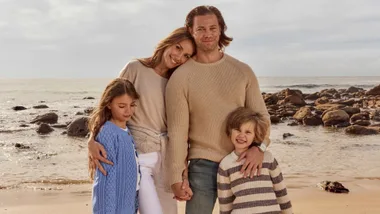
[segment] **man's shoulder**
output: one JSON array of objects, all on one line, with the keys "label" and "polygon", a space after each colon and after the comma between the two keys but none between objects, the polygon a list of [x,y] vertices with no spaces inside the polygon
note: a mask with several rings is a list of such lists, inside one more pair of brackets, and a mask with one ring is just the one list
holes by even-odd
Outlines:
[{"label": "man's shoulder", "polygon": [[241,61],[236,58],[232,57],[231,55],[225,54],[226,56],[226,63],[227,63],[234,67],[238,70],[242,72],[247,74],[248,73],[253,73],[253,71],[251,67],[246,63]]}]

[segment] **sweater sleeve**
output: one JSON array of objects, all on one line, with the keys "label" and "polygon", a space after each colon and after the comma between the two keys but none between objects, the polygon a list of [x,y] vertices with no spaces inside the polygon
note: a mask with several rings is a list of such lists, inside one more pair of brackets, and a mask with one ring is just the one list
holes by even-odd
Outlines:
[{"label": "sweater sleeve", "polygon": [[[256,76],[252,70],[249,67],[247,68],[251,71],[247,73],[249,73],[248,82],[246,90],[246,99],[245,106],[262,115],[268,122],[270,125],[270,117],[260,90],[258,81]],[[260,143],[265,143],[267,147],[270,143],[270,137],[269,139],[270,133],[270,126],[269,126],[264,142],[257,142]]]},{"label": "sweater sleeve", "polygon": [[101,162],[102,165],[107,172],[107,175],[105,176],[97,169],[95,176],[94,184],[93,189],[93,214],[112,214],[116,213],[116,204],[117,200],[116,195],[116,172],[118,167],[117,156],[117,148],[115,148],[116,142],[116,136],[109,131],[101,131],[98,136],[96,140],[101,144],[102,144],[107,152],[107,158],[112,161],[114,165],[109,165]]},{"label": "sweater sleeve", "polygon": [[168,82],[166,89],[166,93],[165,98],[169,141],[167,145],[167,161],[169,161],[168,168],[168,181],[170,186],[175,183],[182,182],[182,175],[185,168],[185,164],[188,154],[188,142],[189,120],[189,109],[187,93],[188,88],[188,84],[182,72],[176,71],[171,77]]},{"label": "sweater sleeve", "polygon": [[131,83],[135,84],[136,74],[136,69],[137,71],[136,64],[140,62],[128,62],[120,72],[119,75],[120,78],[125,78],[131,82]]},{"label": "sweater sleeve", "polygon": [[225,170],[220,166],[218,170],[217,179],[217,190],[219,205],[220,210],[220,214],[228,214],[232,212],[233,200],[234,202],[235,198],[231,189],[231,181],[229,176],[227,170]]},{"label": "sweater sleeve", "polygon": [[281,211],[282,214],[292,214],[292,207],[291,202],[289,196],[287,192],[286,186],[284,182],[281,170],[275,158],[273,158],[269,169],[270,176],[272,181],[278,204],[280,205]]}]

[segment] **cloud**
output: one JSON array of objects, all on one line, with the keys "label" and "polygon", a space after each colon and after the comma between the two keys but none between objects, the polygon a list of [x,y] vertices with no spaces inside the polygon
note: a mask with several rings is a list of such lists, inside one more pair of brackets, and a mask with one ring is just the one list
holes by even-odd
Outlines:
[{"label": "cloud", "polygon": [[235,38],[226,52],[251,65],[258,76],[270,76],[369,75],[378,75],[380,52],[380,22],[380,14],[377,10],[380,6],[379,1],[328,0],[310,1],[292,0],[288,1],[270,0],[263,1],[243,0],[202,1],[148,0],[114,0],[110,1],[102,0],[0,0],[0,77],[110,77],[115,76],[123,65],[133,58],[147,56],[151,54],[155,45],[173,29],[183,25],[186,14],[194,7],[203,4],[215,5],[222,11],[228,26],[227,34]]}]

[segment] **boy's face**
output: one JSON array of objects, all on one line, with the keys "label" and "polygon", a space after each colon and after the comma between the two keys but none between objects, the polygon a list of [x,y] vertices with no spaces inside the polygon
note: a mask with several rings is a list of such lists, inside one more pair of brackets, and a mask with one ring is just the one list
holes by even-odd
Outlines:
[{"label": "boy's face", "polygon": [[235,147],[235,150],[239,152],[242,152],[246,150],[252,144],[255,137],[254,129],[254,125],[255,126],[253,122],[248,122],[242,124],[239,129],[232,129],[230,138]]}]

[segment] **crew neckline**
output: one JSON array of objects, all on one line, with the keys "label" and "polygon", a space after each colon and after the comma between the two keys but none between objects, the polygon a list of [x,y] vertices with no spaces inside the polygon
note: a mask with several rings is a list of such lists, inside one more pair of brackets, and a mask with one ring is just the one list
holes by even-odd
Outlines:
[{"label": "crew neckline", "polygon": [[223,55],[221,59],[215,62],[211,63],[204,63],[198,62],[192,58],[190,59],[194,64],[202,66],[212,66],[217,65],[223,63],[226,59],[228,55],[225,53],[223,53]]}]

